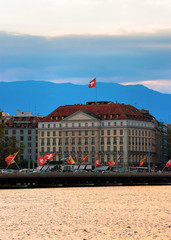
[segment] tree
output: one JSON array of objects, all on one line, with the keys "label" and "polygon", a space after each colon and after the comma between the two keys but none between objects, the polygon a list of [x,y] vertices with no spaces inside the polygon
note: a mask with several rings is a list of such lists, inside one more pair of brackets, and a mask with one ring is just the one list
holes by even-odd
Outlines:
[{"label": "tree", "polygon": [[6,166],[5,158],[12,154],[16,153],[14,152],[19,152],[19,153],[16,157],[15,160],[18,164],[19,159],[18,158],[19,154],[22,153],[23,153],[24,147],[24,145],[18,146],[17,147],[18,142],[15,137],[5,137],[4,134],[4,120],[2,115],[2,111],[0,111],[0,168],[6,168],[7,164]]}]

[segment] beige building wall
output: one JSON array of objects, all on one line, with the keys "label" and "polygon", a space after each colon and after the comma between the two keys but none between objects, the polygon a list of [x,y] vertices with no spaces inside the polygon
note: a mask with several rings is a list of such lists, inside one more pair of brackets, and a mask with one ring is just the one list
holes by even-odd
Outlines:
[{"label": "beige building wall", "polygon": [[104,120],[102,121],[97,117],[84,112],[79,111],[59,122],[40,122],[38,129],[38,149],[39,155],[52,152],[56,152],[56,161],[60,160],[65,157],[66,158],[70,155],[72,155],[76,162],[80,162],[82,158],[88,154],[89,156],[86,161],[88,163],[94,162],[95,158],[99,158],[102,164],[106,164],[111,157],[115,160],[121,155],[120,164],[128,168],[129,165],[139,165],[140,160],[147,154],[150,158],[151,163],[155,162],[157,152],[156,137],[156,130],[154,124],[151,122],[147,122],[131,120]]}]

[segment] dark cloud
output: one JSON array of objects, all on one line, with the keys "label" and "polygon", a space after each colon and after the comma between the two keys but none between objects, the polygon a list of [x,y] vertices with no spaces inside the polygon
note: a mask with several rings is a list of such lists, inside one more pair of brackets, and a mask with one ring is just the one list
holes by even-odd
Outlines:
[{"label": "dark cloud", "polygon": [[112,77],[115,82],[139,81],[149,79],[170,79],[171,71],[171,32],[160,32],[156,34],[146,35],[107,36],[71,36],[52,38],[24,35],[14,35],[2,32],[0,34],[0,81],[29,80],[45,80],[62,79],[77,78],[87,78],[91,76],[95,76],[101,78],[112,81]]}]

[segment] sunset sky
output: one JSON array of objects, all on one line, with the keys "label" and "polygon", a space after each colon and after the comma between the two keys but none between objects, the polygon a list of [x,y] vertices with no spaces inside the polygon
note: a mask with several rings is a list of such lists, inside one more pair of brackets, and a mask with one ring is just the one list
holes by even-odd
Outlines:
[{"label": "sunset sky", "polygon": [[141,84],[158,91],[166,93],[171,93],[171,0],[91,0],[0,0],[0,81],[17,81],[30,80],[60,82],[70,82],[78,84],[88,84],[91,79],[96,77],[98,82],[113,82],[125,84]]}]

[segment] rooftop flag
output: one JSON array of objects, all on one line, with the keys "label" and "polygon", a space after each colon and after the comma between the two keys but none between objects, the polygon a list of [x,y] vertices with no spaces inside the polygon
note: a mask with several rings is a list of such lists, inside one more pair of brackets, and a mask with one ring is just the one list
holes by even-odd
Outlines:
[{"label": "rooftop flag", "polygon": [[50,160],[51,161],[55,155],[57,153],[53,153],[49,154],[46,154],[45,156],[45,160]]},{"label": "rooftop flag", "polygon": [[38,160],[40,166],[44,165],[46,162],[46,161],[41,155]]},{"label": "rooftop flag", "polygon": [[87,155],[81,160],[81,164],[82,163],[87,159],[88,155]]},{"label": "rooftop flag", "polygon": [[96,87],[96,78],[94,78],[91,82],[90,80],[89,87],[90,88]]},{"label": "rooftop flag", "polygon": [[166,167],[170,167],[171,165],[171,159],[166,163]]}]

